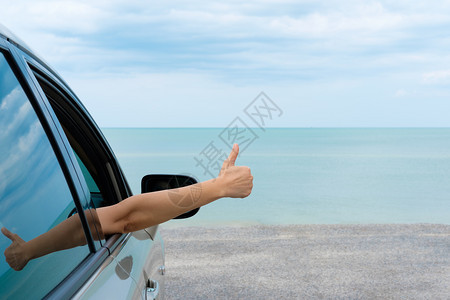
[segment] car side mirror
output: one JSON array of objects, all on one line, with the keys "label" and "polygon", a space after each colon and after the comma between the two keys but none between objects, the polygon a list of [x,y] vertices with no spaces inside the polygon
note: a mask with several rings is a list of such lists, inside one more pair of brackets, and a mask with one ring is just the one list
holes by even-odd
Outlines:
[{"label": "car side mirror", "polygon": [[[171,189],[187,186],[197,183],[196,179],[192,177],[184,175],[179,175],[157,174],[151,174],[143,177],[141,183],[141,193],[153,192],[162,190]],[[175,219],[182,219],[189,218],[193,216],[198,212],[200,208],[195,208],[197,209],[192,210],[174,218]]]}]

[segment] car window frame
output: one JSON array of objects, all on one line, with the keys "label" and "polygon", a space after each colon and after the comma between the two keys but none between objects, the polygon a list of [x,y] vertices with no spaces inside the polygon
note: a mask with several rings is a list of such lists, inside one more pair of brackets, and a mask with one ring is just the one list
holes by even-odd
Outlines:
[{"label": "car window frame", "polygon": [[86,218],[84,210],[88,208],[87,196],[79,177],[61,133],[61,128],[53,112],[45,102],[46,100],[39,91],[33,78],[30,74],[30,69],[26,61],[34,59],[29,54],[24,52],[14,44],[6,40],[2,37],[0,40],[0,50],[4,55],[11,69],[17,78],[35,112],[51,145],[71,192],[74,204],[78,211],[90,252],[78,266],[73,269],[71,273],[49,292],[45,298],[52,299],[68,298],[81,288],[106,260],[110,253],[108,248],[100,246],[96,246]]},{"label": "car window frame", "polygon": [[[64,93],[76,108],[83,116],[86,123],[94,133],[97,139],[109,157],[107,167],[117,183],[119,183],[119,192],[121,196],[121,200],[126,198],[132,196],[132,191],[116,158],[110,146],[95,122],[79,99],[58,74],[43,61],[29,52],[26,48],[22,48],[18,44],[13,51],[20,68],[31,88],[38,101],[43,108],[53,133],[59,143],[61,149],[65,149],[63,157],[65,165],[70,169],[69,174],[77,184],[76,186],[78,191],[82,196],[84,209],[88,208],[90,196],[88,188],[83,175],[69,143],[54,111],[39,83],[36,78],[36,71],[43,75],[59,88],[59,91]],[[77,268],[51,292],[48,296],[55,299],[71,297],[77,291],[82,288],[91,279],[96,276],[101,268],[108,264],[107,256],[122,247],[132,233],[122,234],[118,233],[109,237],[103,245],[96,252],[92,252],[92,257],[86,260],[85,264],[81,265]],[[84,229],[90,232],[87,223]]]},{"label": "car window frame", "polygon": [[[82,185],[74,171],[72,161],[60,133],[59,124],[52,115],[53,112],[45,104],[43,99],[33,83],[32,79],[23,65],[25,57],[21,57],[21,53],[11,44],[10,49],[11,58],[6,57],[12,69],[19,81],[36,113],[37,116],[54,151],[72,194],[75,206],[80,213],[88,208],[86,204],[86,195],[83,191]],[[95,248],[92,242],[92,236],[85,231],[88,239],[88,243],[91,252],[95,252]],[[81,213],[80,216],[83,226],[87,224],[84,213]]]},{"label": "car window frame", "polygon": [[[115,192],[118,197],[118,202],[133,195],[129,186],[115,156],[106,139],[97,125],[78,98],[74,95],[65,94],[64,97],[71,101],[72,109],[77,110],[77,113],[82,115],[82,120],[91,132],[90,133],[95,136],[95,140],[100,144],[101,149],[97,151],[103,151],[107,158],[107,167],[112,180],[119,184],[115,188],[120,190]],[[62,90],[60,85],[53,81],[55,78],[50,78],[50,74],[46,73],[33,62],[28,62],[31,66],[31,71],[34,76],[39,76],[60,92],[68,92]],[[118,233],[109,237],[104,245],[111,253],[117,248],[121,246],[131,233],[123,234]],[[76,158],[74,158],[79,176],[82,180],[86,189],[89,198],[89,190]],[[47,98],[38,81],[36,81],[40,91],[45,99]],[[71,149],[70,143],[67,141],[68,149]],[[63,129],[61,129],[64,136],[65,136]],[[56,121],[59,122],[55,114]],[[71,155],[75,156],[71,150]]]},{"label": "car window frame", "polygon": [[[119,201],[124,199],[132,195],[132,192],[114,153],[99,127],[81,102],[65,82],[48,70],[49,67],[43,64],[32,57],[26,56],[25,58],[26,62],[29,66],[28,70],[33,78],[33,81],[46,104],[53,113],[52,116],[59,125],[59,122],[53,109],[39,83],[35,77],[39,77],[61,94],[67,99],[70,104],[71,108],[79,117],[89,134],[95,141],[98,152],[102,152],[110,166],[111,172],[110,177],[112,178],[119,184],[117,193],[119,197]],[[65,134],[60,125],[59,128],[60,132],[65,138]],[[64,139],[68,148],[71,148],[70,143],[68,143],[67,139]],[[72,161],[76,162],[74,155]],[[77,172],[80,171],[77,167]],[[81,172],[77,174],[82,175]]]},{"label": "car window frame", "polygon": [[[45,96],[49,102],[57,118],[62,118],[59,122],[69,143],[69,148],[77,153],[75,156],[76,165],[80,167],[83,184],[89,191],[88,185],[84,185],[87,182],[76,155],[84,154],[90,162],[91,167],[101,173],[97,175],[99,181],[95,184],[103,188],[103,191],[110,201],[110,205],[115,204],[129,196],[124,184],[121,180],[117,180],[117,177],[112,170],[111,164],[115,164],[115,158],[111,152],[106,148],[107,144],[99,130],[95,128],[95,123],[91,122],[83,112],[69,96],[64,94],[60,87],[44,74],[34,66],[32,66],[34,74]],[[52,95],[47,95],[46,90],[50,90]],[[71,138],[76,145],[70,145]],[[82,152],[78,154],[78,147]]]}]

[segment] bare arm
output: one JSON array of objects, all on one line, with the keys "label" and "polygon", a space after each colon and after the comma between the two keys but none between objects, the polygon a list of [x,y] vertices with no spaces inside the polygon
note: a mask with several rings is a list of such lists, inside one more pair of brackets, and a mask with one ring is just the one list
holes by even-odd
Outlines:
[{"label": "bare arm", "polygon": [[162,223],[191,210],[205,205],[218,199],[224,197],[241,198],[247,197],[251,192],[253,186],[252,181],[253,179],[249,167],[235,166],[235,162],[239,151],[238,145],[235,144],[227,160],[224,161],[221,172],[217,178],[206,181],[174,190],[166,190],[155,192],[136,195],[126,199],[116,205],[97,209],[98,216],[100,220],[104,234],[119,233],[124,233],[138,230]]},{"label": "bare arm", "polygon": [[[85,233],[78,214],[75,214],[63,221],[46,232],[27,242],[26,242],[18,235],[3,227],[1,231],[4,235],[12,241],[11,245],[4,251],[5,258],[8,264],[15,270],[20,270],[24,268],[28,261],[48,254],[53,252],[72,248],[84,245],[87,243]],[[95,212],[92,214],[88,213],[87,216],[88,223],[92,232],[97,228],[101,228],[98,224],[98,220],[92,220],[91,216],[95,216]]]}]

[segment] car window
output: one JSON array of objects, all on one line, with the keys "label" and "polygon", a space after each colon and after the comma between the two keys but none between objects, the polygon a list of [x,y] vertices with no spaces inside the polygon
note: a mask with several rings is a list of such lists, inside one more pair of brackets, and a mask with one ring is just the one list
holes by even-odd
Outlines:
[{"label": "car window", "polygon": [[[56,155],[36,113],[27,96],[7,61],[4,54],[0,52],[0,227],[7,229],[27,242],[50,232],[50,238],[39,244],[49,247],[56,246],[57,241],[51,239],[52,229],[70,216],[75,207],[71,192]],[[4,235],[0,233],[0,251],[2,255],[0,261],[0,299],[39,299],[47,294],[89,255],[89,249],[86,245],[52,253],[29,261],[27,265],[20,271],[14,271],[6,261],[3,253],[11,244],[11,240]]]},{"label": "car window", "polygon": [[97,134],[73,102],[48,78],[41,74],[35,72],[36,78],[55,113],[57,118],[63,129],[71,148],[75,155],[77,161],[90,193],[91,199],[91,206],[95,208],[116,204],[121,199],[118,191],[116,179],[112,177],[111,173],[107,168],[109,159],[102,147],[98,145]]}]

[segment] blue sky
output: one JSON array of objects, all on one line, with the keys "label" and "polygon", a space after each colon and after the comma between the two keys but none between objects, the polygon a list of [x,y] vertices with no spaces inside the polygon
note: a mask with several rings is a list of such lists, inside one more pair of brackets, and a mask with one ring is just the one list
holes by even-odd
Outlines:
[{"label": "blue sky", "polygon": [[417,2],[413,1],[289,1],[277,0],[251,1],[152,1],[148,0],[72,1],[1,1],[0,21],[24,40],[65,78],[102,127],[226,127],[263,90],[283,111],[283,115],[272,120],[268,127],[450,127],[450,1]]}]

